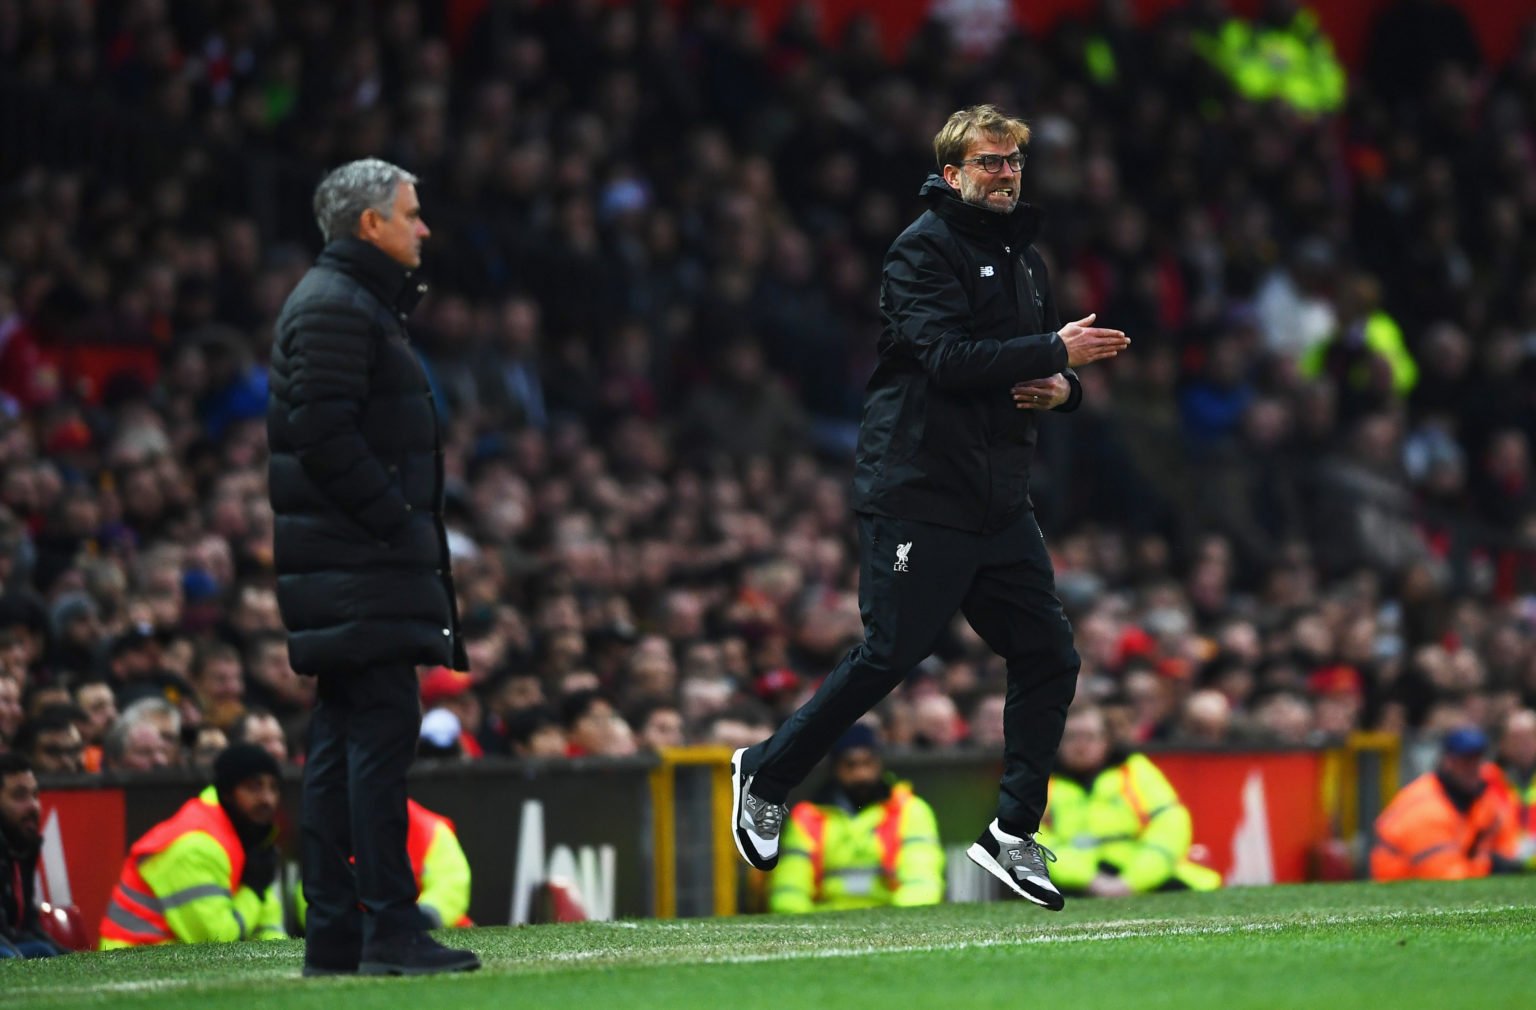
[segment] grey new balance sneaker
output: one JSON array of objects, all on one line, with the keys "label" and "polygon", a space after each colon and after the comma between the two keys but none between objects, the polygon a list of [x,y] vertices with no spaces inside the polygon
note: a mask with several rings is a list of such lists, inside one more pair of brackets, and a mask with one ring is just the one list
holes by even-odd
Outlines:
[{"label": "grey new balance sneaker", "polygon": [[732,779],[733,799],[732,834],[739,852],[747,863],[758,870],[769,871],[777,865],[779,851],[779,837],[788,811],[786,806],[761,799],[749,792],[754,776],[746,774],[743,767],[744,748],[734,752],[732,760]]},{"label": "grey new balance sneaker", "polygon": [[968,858],[990,874],[1002,881],[1015,893],[1050,910],[1059,911],[1064,907],[1064,898],[1051,881],[1046,863],[1057,859],[1050,850],[1038,844],[1033,835],[1020,838],[1002,832],[995,819],[967,851]]}]

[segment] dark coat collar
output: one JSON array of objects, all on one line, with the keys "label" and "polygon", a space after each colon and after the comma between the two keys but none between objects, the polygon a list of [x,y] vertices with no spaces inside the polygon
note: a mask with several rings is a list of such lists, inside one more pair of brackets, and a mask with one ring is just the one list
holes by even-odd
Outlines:
[{"label": "dark coat collar", "polygon": [[336,270],[356,280],[382,301],[385,305],[405,314],[412,312],[426,292],[428,285],[414,279],[413,272],[406,269],[379,248],[368,242],[354,237],[345,237],[330,242],[320,254],[316,264]]},{"label": "dark coat collar", "polygon": [[969,205],[962,201],[956,191],[938,174],[931,174],[920,189],[919,195],[927,201],[931,209],[955,230],[976,241],[992,241],[1021,246],[1031,243],[1038,234],[1045,216],[1038,207],[1020,202],[1011,213],[1004,215]]}]

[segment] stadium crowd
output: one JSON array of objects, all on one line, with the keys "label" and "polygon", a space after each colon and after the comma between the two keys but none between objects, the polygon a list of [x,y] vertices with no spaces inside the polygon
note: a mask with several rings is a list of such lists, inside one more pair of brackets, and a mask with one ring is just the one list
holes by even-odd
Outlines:
[{"label": "stadium crowd", "polygon": [[[431,293],[411,322],[447,428],[448,520],[470,669],[424,671],[423,752],[435,756],[621,754],[688,741],[742,746],[764,737],[860,635],[847,485],[861,384],[874,362],[881,255],[915,212],[935,129],[956,106],[992,100],[1033,124],[1024,193],[1049,214],[1042,245],[1067,319],[1089,313],[1134,336],[1133,352],[1084,374],[1085,406],[1069,419],[1044,417],[1034,496],[1085,664],[1078,694],[1099,701],[1118,743],[1314,742],[1366,727],[1426,740],[1469,723],[1493,732],[1536,699],[1536,184],[1536,31],[1504,67],[1486,67],[1461,15],[1429,0],[1401,5],[1332,113],[1244,95],[1202,45],[1226,21],[1219,2],[1201,2],[1143,26],[1112,1],[1092,23],[1063,22],[1050,36],[961,37],[932,22],[894,62],[867,17],[826,45],[807,4],[768,34],[749,9],[698,3],[495,2],[464,27],[430,3],[0,1],[0,741],[47,771],[125,771],[211,761],[227,741],[246,740],[298,761],[314,684],[291,671],[273,587],[265,446],[266,357],[275,313],[319,246],[308,195],[325,169],[356,156],[380,155],[420,176]],[[1005,670],[960,619],[941,647],[876,712],[885,744],[938,748],[999,743]],[[1283,26],[1297,11],[1280,1],[1265,16]]]}]

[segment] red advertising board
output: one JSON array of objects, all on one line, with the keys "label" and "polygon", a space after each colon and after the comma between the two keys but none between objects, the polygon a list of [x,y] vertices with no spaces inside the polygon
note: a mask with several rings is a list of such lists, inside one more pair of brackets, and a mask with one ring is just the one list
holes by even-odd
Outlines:
[{"label": "red advertising board", "polygon": [[1166,775],[1191,812],[1195,844],[1205,849],[1204,862],[1221,873],[1226,884],[1259,884],[1302,881],[1308,879],[1308,861],[1316,847],[1330,835],[1322,801],[1323,751],[1290,752],[1222,753],[1183,752],[1148,755]]},{"label": "red advertising board", "polygon": [[121,789],[47,790],[40,793],[43,848],[39,861],[40,898],[58,906],[74,905],[79,909],[87,937],[93,949],[99,938],[99,924],[120,873],[126,848],[124,794]]}]

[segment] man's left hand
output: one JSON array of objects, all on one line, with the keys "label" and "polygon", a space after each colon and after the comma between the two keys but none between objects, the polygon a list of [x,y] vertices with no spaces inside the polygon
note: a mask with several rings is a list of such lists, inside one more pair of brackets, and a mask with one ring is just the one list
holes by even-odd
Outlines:
[{"label": "man's left hand", "polygon": [[1018,383],[1012,387],[1012,394],[1017,408],[1025,410],[1050,410],[1062,405],[1068,400],[1071,394],[1071,382],[1063,375],[1059,373],[1050,377]]}]

